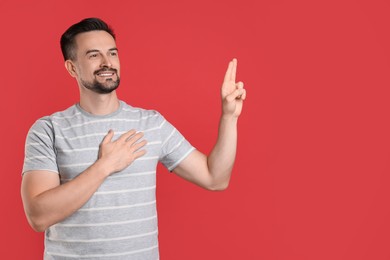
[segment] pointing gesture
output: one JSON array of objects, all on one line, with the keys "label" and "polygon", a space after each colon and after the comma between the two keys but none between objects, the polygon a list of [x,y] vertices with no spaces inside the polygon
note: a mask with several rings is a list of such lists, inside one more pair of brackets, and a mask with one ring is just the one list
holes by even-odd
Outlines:
[{"label": "pointing gesture", "polygon": [[221,92],[222,100],[222,107],[223,115],[237,117],[241,114],[243,103],[246,97],[246,92],[243,82],[236,82],[237,59],[232,59],[234,60],[230,61],[226,72],[222,86]]}]

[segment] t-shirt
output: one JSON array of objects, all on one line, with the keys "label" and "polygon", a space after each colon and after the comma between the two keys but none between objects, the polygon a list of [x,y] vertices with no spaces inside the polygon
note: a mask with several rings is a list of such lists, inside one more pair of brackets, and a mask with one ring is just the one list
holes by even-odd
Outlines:
[{"label": "t-shirt", "polygon": [[97,160],[98,156],[99,145],[111,128],[115,134],[113,140],[117,139],[120,135],[132,129],[144,133],[144,137],[148,142],[144,149],[148,152],[143,156],[137,159],[127,168],[108,177],[84,206],[63,221],[53,225],[45,231],[45,259],[159,259],[158,234],[155,189],[156,191],[156,168],[159,161],[171,171],[194,150],[190,143],[158,112],[133,107],[120,100],[120,108],[112,114],[101,116],[93,115],[85,111],[77,104],[63,111],[37,120],[27,135],[23,173],[33,170],[44,170],[59,174],[61,184],[68,182],[85,170]]}]

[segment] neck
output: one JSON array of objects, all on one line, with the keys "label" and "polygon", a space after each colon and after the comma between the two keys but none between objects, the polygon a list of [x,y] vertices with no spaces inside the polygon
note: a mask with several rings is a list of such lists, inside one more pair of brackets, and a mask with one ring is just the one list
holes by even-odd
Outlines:
[{"label": "neck", "polygon": [[94,115],[106,115],[115,112],[119,107],[119,101],[118,99],[115,91],[112,92],[108,94],[88,93],[89,94],[84,93],[80,93],[80,107],[84,110]]}]

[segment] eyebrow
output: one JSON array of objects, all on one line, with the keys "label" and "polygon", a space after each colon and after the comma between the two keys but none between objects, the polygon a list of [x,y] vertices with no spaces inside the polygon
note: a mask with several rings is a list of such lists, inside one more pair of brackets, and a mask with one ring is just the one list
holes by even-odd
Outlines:
[{"label": "eyebrow", "polygon": [[[89,55],[87,54],[95,52],[100,52],[100,51],[96,49],[92,49],[87,51],[86,51],[85,55]],[[114,48],[110,48],[109,51],[118,51],[117,47],[112,47]]]}]

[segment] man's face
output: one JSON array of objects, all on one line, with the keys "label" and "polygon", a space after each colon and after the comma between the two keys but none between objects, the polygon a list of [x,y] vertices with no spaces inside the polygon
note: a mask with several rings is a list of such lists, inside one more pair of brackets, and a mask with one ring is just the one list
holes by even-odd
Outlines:
[{"label": "man's face", "polygon": [[105,94],[110,93],[118,87],[120,82],[120,66],[118,52],[115,41],[111,35],[104,31],[92,31],[79,34],[75,37],[76,47],[76,59],[73,63],[75,67],[75,76],[80,86],[100,94]]}]

